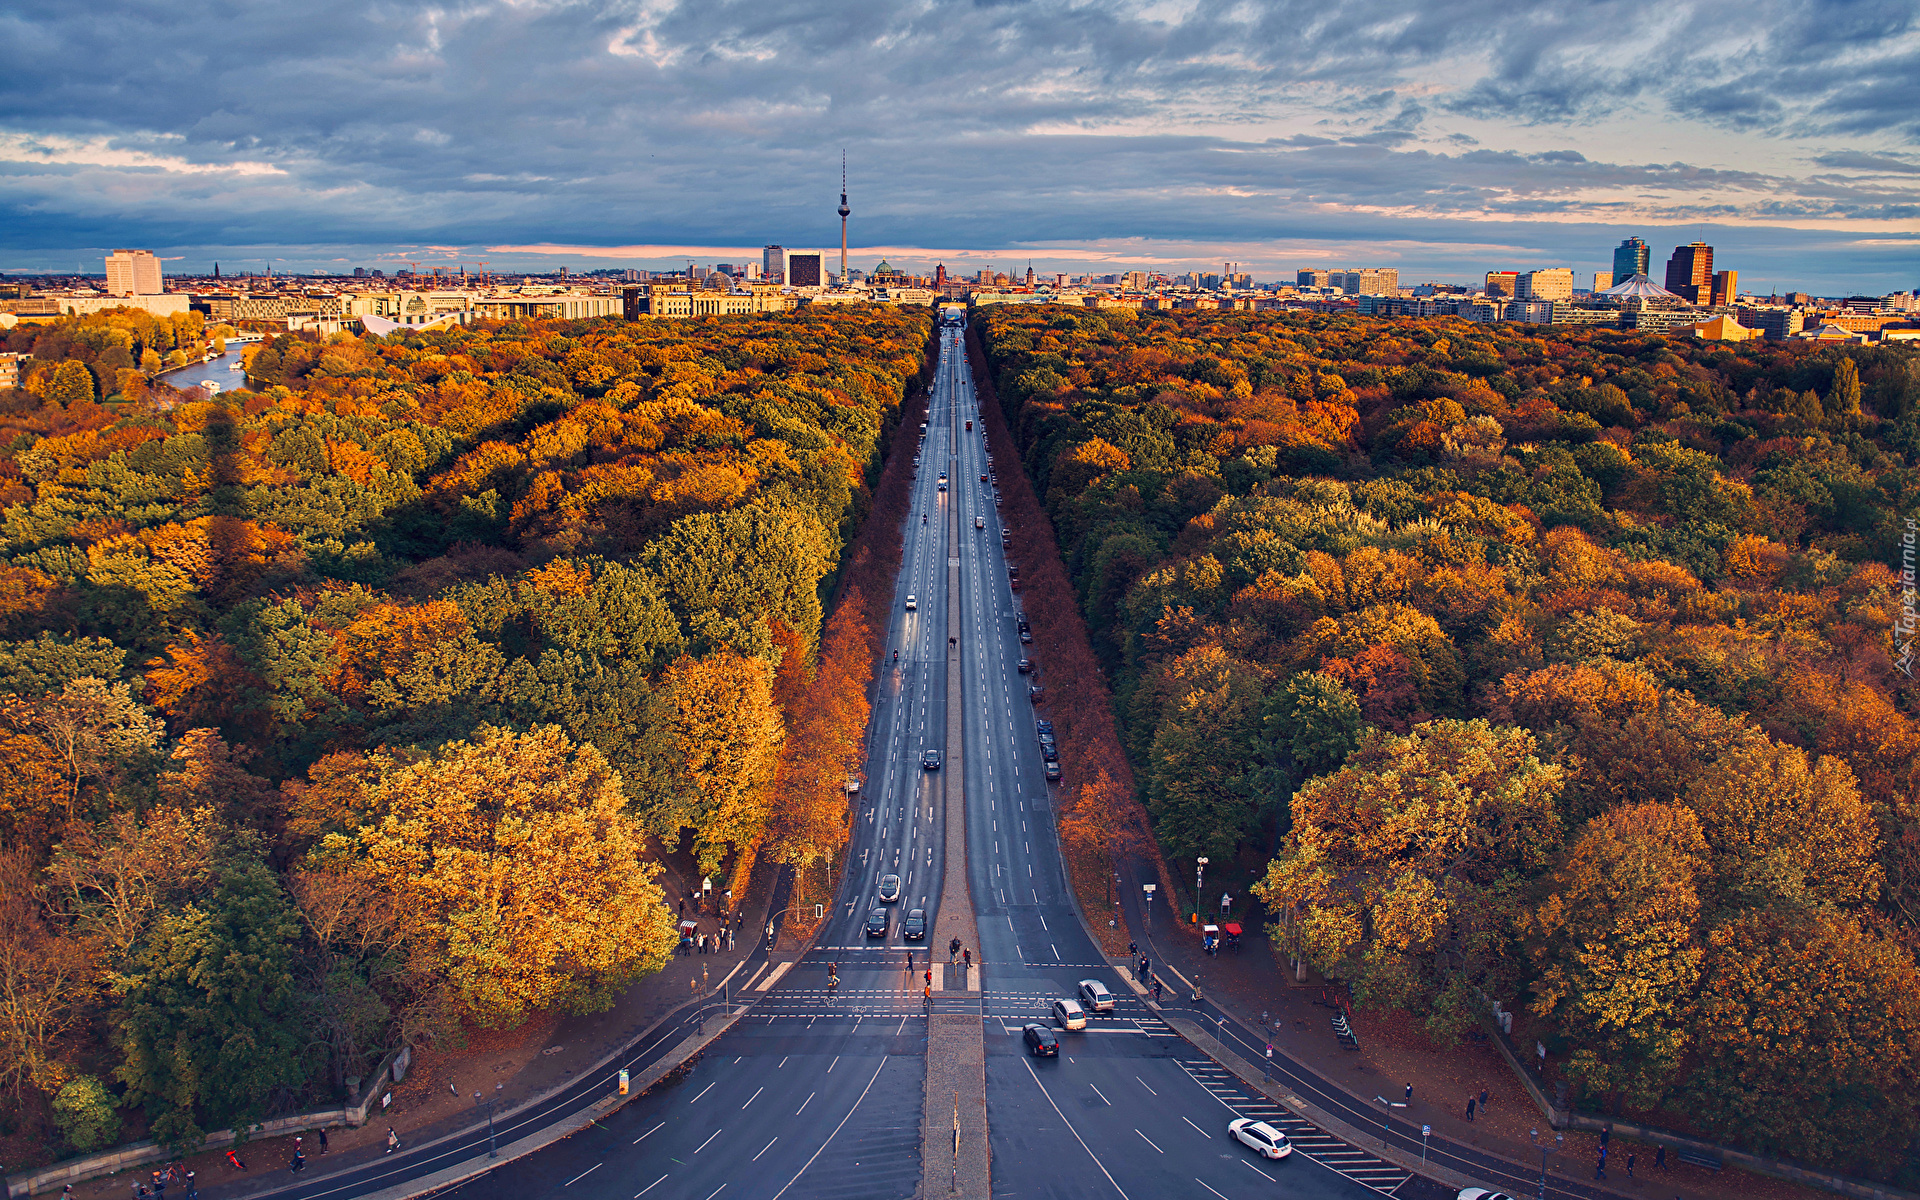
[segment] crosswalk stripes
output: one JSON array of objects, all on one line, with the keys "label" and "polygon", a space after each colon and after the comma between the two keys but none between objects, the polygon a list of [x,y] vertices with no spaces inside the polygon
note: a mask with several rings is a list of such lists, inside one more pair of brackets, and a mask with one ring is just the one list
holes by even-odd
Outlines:
[{"label": "crosswalk stripes", "polygon": [[1208,1059],[1196,1063],[1176,1058],[1184,1071],[1236,1115],[1264,1121],[1285,1133],[1296,1152],[1371,1189],[1390,1196],[1413,1176],[1409,1171],[1332,1136],[1259,1095],[1250,1093],[1232,1074]]}]

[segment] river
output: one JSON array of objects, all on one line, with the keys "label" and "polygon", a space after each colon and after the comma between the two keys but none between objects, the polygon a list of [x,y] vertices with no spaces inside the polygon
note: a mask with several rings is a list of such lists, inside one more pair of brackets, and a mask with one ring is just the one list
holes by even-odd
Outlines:
[{"label": "river", "polygon": [[234,341],[228,343],[229,348],[225,356],[206,362],[198,363],[160,374],[155,381],[183,389],[198,387],[209,382],[217,384],[219,391],[233,390],[245,386],[245,373],[231,368],[242,361],[242,353],[247,343]]}]

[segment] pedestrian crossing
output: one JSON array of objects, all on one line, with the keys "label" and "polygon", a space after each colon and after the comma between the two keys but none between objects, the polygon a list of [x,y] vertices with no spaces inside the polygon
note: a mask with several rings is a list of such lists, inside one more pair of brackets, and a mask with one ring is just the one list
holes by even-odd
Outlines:
[{"label": "pedestrian crossing", "polygon": [[1237,1116],[1264,1121],[1285,1133],[1298,1153],[1366,1187],[1391,1196],[1413,1176],[1411,1172],[1330,1135],[1279,1106],[1266,1097],[1250,1091],[1237,1077],[1209,1059],[1190,1060],[1181,1057],[1177,1060],[1185,1072]]}]

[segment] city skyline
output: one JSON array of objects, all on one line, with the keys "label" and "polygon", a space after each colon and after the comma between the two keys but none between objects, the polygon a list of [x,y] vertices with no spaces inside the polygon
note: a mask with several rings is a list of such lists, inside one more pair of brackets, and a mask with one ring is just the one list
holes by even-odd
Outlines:
[{"label": "city skyline", "polygon": [[[1527,16],[1464,0],[1411,13],[1390,4],[1171,10],[1115,2],[901,10],[792,1],[754,9],[676,4],[588,11],[481,4],[454,21],[354,4],[302,21],[271,3],[214,20],[145,25],[29,3],[16,18],[42,49],[11,64],[0,144],[0,269],[43,273],[132,243],[182,265],[273,261],[278,269],[489,260],[505,270],[669,265],[674,257],[726,258],[772,243],[828,250],[834,237],[835,159],[844,144],[861,211],[849,228],[852,253],[909,267],[1033,260],[1036,271],[1179,270],[1228,259],[1275,278],[1310,263],[1396,265],[1404,278],[1474,279],[1495,265],[1605,271],[1621,238],[1639,235],[1660,249],[1702,240],[1742,263],[1747,286],[1888,292],[1920,282],[1920,42],[1911,6],[1762,4],[1734,28],[1711,6],[1569,8]],[[163,65],[188,53],[205,65],[189,88]],[[123,85],[107,90],[76,80],[80,62]]]}]

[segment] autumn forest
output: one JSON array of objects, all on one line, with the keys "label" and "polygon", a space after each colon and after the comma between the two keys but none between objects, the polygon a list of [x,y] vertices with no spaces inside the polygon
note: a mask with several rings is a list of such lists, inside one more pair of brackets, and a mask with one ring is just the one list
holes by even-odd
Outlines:
[{"label": "autumn forest", "polygon": [[846,835],[845,776],[857,768],[872,650],[858,602],[824,615],[932,334],[926,310],[866,309],[764,320],[504,324],[379,339],[286,334],[246,348],[246,388],[208,399],[147,377],[172,354],[221,348],[197,315],[162,322],[128,309],[10,333],[12,350],[31,353],[24,388],[0,391],[7,450],[0,462],[0,838],[0,1105],[11,1133],[41,1130],[54,1157],[145,1135],[190,1148],[203,1134],[336,1097],[394,1046],[518,1023],[537,1010],[597,1011],[671,952],[674,933],[650,845],[689,852],[700,870],[743,882],[755,863],[831,863]]},{"label": "autumn forest", "polygon": [[1609,331],[1283,314],[1149,313],[992,308],[980,328],[1000,401],[1056,533],[1088,631],[1115,682],[1125,753],[1176,881],[1204,854],[1255,888],[1279,948],[1350,990],[1356,1004],[1411,1010],[1442,1044],[1476,1027],[1492,1000],[1540,1019],[1573,1102],[1769,1153],[1912,1183],[1920,1070],[1920,692],[1899,662],[1903,555],[1920,501],[1920,353],[1911,348],[1717,343]]}]

